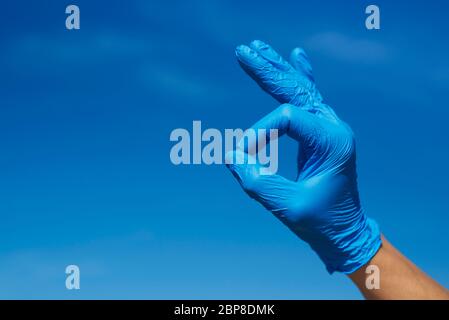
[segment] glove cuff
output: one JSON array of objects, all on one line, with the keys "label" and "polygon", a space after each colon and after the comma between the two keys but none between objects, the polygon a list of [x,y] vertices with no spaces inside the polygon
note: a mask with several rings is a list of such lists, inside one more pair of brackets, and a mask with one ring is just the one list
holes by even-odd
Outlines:
[{"label": "glove cuff", "polygon": [[355,231],[350,236],[346,235],[344,241],[341,242],[345,244],[337,245],[338,254],[336,255],[337,259],[323,259],[326,265],[327,271],[331,274],[336,271],[346,274],[351,274],[370,261],[378,251],[382,245],[381,234],[378,224],[372,219],[366,218],[362,227]]}]

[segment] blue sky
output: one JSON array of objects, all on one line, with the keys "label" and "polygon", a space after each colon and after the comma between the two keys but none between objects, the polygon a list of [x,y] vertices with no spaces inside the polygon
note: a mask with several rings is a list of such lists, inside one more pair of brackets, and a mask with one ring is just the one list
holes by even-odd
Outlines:
[{"label": "blue sky", "polygon": [[[448,215],[449,148],[448,135],[449,51],[447,15],[448,5],[441,1],[375,1],[381,10],[381,31],[367,31],[364,26],[366,1],[337,2],[293,1],[125,1],[71,1],[81,8],[81,31],[65,31],[65,1],[16,1],[2,4],[0,28],[0,298],[314,298],[361,298],[358,292],[343,275],[330,275],[313,252],[259,205],[246,196],[224,166],[173,166],[170,161],[170,132],[177,127],[190,128],[193,120],[201,120],[204,128],[246,128],[278,105],[246,76],[235,61],[234,47],[257,38],[266,41],[287,57],[293,47],[302,46],[310,56],[320,90],[328,104],[354,129],[357,141],[360,196],[368,214],[378,221],[385,235],[412,260],[448,288],[449,284]],[[281,138],[280,173],[294,176],[295,144]],[[81,270],[81,291],[65,290],[65,265],[78,264]]]}]

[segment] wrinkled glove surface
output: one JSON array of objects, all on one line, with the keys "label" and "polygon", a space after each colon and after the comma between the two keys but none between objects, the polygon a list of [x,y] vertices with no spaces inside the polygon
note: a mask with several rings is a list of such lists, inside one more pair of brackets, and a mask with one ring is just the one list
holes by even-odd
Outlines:
[{"label": "wrinkled glove surface", "polygon": [[286,134],[298,142],[299,148],[297,161],[298,173],[295,182],[276,174],[261,174],[261,167],[255,159],[257,147],[257,136],[252,139],[242,140],[236,150],[227,154],[227,165],[248,195],[259,202],[269,210],[299,237],[308,243],[321,259],[330,273],[337,271],[345,273],[352,273],[365,264],[372,258],[381,246],[381,233],[375,221],[367,217],[360,203],[357,184],[355,143],[353,133],[348,125],[339,119],[333,110],[325,104],[316,87],[309,60],[304,51],[298,48],[293,50],[289,63],[285,60],[268,45],[260,41],[253,41],[250,46],[240,46],[235,50],[238,60],[243,69],[267,92],[283,104],[252,126],[254,130],[265,129],[268,134],[270,129],[277,129],[279,136]]}]

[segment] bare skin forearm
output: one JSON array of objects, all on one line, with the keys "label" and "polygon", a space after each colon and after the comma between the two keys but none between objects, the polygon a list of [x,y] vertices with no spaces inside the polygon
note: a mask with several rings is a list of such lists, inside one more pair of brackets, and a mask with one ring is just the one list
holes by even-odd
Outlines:
[{"label": "bare skin forearm", "polygon": [[[449,299],[449,291],[440,285],[424,273],[390,244],[384,237],[383,240],[383,245],[369,263],[350,275],[349,278],[355,283],[366,299]],[[367,281],[371,275],[366,272],[367,268],[372,265],[377,266],[380,278],[379,288],[369,288]]]}]

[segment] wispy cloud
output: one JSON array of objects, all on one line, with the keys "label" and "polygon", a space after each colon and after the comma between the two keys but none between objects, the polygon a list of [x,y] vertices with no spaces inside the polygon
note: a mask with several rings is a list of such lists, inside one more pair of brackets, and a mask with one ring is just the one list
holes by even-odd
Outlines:
[{"label": "wispy cloud", "polygon": [[98,31],[91,33],[85,37],[74,38],[66,37],[58,37],[49,35],[37,34],[30,34],[16,39],[4,45],[3,51],[4,63],[7,63],[9,67],[16,71],[20,71],[26,69],[27,71],[44,68],[46,72],[58,71],[57,65],[63,68],[70,64],[95,64],[108,59],[126,59],[151,52],[152,47],[149,47],[149,43],[138,37],[132,37],[121,34]]},{"label": "wispy cloud", "polygon": [[377,63],[387,61],[391,56],[391,50],[383,44],[372,40],[360,39],[336,32],[324,32],[312,36],[306,40],[307,47],[340,61],[360,63]]},{"label": "wispy cloud", "polygon": [[194,100],[201,100],[208,99],[211,95],[220,99],[225,99],[227,95],[227,88],[219,83],[184,70],[178,66],[175,68],[168,64],[160,63],[157,67],[152,63],[151,63],[141,69],[141,74],[140,79],[144,86],[153,92],[159,92],[165,95],[173,95]]},{"label": "wispy cloud", "polygon": [[[56,75],[63,74],[68,66],[83,68],[95,67],[97,71],[104,69],[106,73],[110,72],[110,65],[122,66],[132,60],[140,67],[134,67],[129,70],[129,76],[153,93],[160,92],[164,95],[174,95],[188,99],[197,100],[212,94],[217,97],[226,98],[227,92],[222,85],[209,79],[185,69],[184,61],[174,61],[170,53],[178,48],[179,43],[168,43],[164,46],[154,44],[154,42],[148,40],[148,35],[142,32],[131,35],[119,32],[115,33],[102,30],[96,30],[81,38],[59,37],[41,34],[32,34],[18,38],[6,44],[2,54],[5,66],[14,73],[19,75],[36,74]],[[100,72],[91,75],[104,82],[104,76]]]}]

